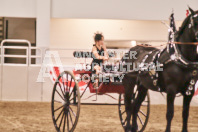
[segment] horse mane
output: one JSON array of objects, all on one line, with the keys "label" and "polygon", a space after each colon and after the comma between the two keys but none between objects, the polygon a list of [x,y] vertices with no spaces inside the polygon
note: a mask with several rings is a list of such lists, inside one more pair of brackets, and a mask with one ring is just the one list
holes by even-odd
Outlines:
[{"label": "horse mane", "polygon": [[[175,37],[176,41],[177,41],[179,37],[183,32],[187,25],[188,23],[189,25],[190,17],[193,15],[191,14],[186,17],[178,31],[175,33]],[[194,12],[197,13],[198,13],[198,9],[197,11]]]},{"label": "horse mane", "polygon": [[189,22],[190,18],[191,15],[187,16],[189,17],[186,17],[181,26],[180,28],[179,26],[179,30],[175,33],[175,37],[177,37],[174,39],[178,40],[179,37],[183,32],[186,26]]},{"label": "horse mane", "polygon": [[[179,26],[179,30],[175,33],[175,40],[178,41],[179,37],[183,32],[190,20],[190,17],[193,15],[191,14],[187,16],[184,20],[181,26],[180,28]],[[197,13],[198,13],[198,9],[197,11],[194,12]]]}]

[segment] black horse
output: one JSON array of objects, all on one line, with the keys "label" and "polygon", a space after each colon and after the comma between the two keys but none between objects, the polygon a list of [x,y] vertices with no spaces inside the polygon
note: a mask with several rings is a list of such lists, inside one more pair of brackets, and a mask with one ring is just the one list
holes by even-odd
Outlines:
[{"label": "black horse", "polygon": [[[138,46],[131,48],[129,52],[132,51],[136,51],[136,58],[122,59],[125,63],[129,62],[134,65],[138,65],[138,63],[145,62],[143,63],[154,61],[156,62],[156,58],[159,63],[164,65],[159,67],[163,68],[163,71],[154,71],[153,73],[148,71],[137,71],[129,72],[124,76],[123,80],[123,84],[125,88],[125,107],[127,115],[127,122],[125,130],[127,132],[134,132],[138,131],[137,118],[137,114],[139,110],[141,105],[145,98],[148,90],[149,89],[156,91],[163,92],[167,93],[167,110],[166,117],[167,121],[166,132],[171,132],[171,121],[174,115],[174,102],[176,94],[180,93],[184,96],[183,103],[183,113],[182,115],[183,119],[183,123],[182,132],[187,132],[187,125],[189,113],[189,109],[190,103],[194,93],[194,85],[198,78],[198,56],[197,52],[198,32],[198,11],[193,11],[190,7],[189,9],[191,13],[184,21],[178,32],[176,32],[174,39],[174,44],[169,44],[164,50],[159,53],[158,54],[159,50],[153,47]],[[136,99],[132,102],[133,95],[135,85],[137,85],[138,93]],[[167,48],[171,48],[171,46],[176,48],[178,52],[174,52],[171,56],[171,51]],[[129,124],[132,119],[132,125]],[[160,54],[160,56],[157,55]]]}]

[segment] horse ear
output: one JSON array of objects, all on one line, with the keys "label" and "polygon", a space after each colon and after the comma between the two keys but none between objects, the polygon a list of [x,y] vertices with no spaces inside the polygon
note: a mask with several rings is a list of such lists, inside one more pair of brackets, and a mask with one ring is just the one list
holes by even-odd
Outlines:
[{"label": "horse ear", "polygon": [[193,16],[195,13],[193,9],[192,9],[188,6],[189,10]]}]

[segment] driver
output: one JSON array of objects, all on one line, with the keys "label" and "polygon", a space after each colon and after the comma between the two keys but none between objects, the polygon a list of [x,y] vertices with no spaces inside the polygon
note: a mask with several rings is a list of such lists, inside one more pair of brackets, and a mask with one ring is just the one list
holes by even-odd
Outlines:
[{"label": "driver", "polygon": [[[104,61],[107,60],[108,60],[109,57],[106,49],[106,45],[104,43],[104,35],[103,37],[102,33],[95,33],[94,39],[95,43],[96,44],[93,44],[92,52],[93,56],[93,60],[91,65],[92,69],[92,72],[98,75],[98,74],[101,70],[101,67]],[[94,85],[93,83],[94,88],[97,88],[98,86],[98,79],[96,79]]]}]

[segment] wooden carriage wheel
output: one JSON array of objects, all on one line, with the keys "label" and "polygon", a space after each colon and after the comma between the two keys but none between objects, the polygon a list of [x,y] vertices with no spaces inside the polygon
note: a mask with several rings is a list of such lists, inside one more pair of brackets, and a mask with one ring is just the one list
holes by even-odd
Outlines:
[{"label": "wooden carriage wheel", "polygon": [[73,132],[77,124],[79,118],[80,110],[80,90],[79,92],[78,82],[76,81],[74,76],[73,73],[72,73],[68,71],[63,71],[58,77],[55,83],[53,88],[51,104],[52,116],[53,121],[55,128],[57,131],[58,132]]},{"label": "wooden carriage wheel", "polygon": [[[144,101],[143,102],[141,106],[137,116],[138,132],[143,132],[146,127],[146,126],[148,122],[150,110],[150,100],[149,93],[147,93],[147,94]],[[125,130],[126,122],[126,114],[124,102],[124,94],[120,94],[119,97],[118,106],[119,116],[121,123],[122,126]],[[136,98],[138,92],[136,88],[135,90],[134,95],[132,101],[133,102]]]}]

